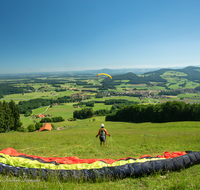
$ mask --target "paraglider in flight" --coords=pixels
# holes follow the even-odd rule
[[[80,159],[76,157],[44,157],[29,155],[23,153],[19,153],[14,149],[8,148],[0,151],[0,173],[4,173],[4,172],[18,176],[22,175],[29,176],[34,178],[40,176],[45,179],[49,176],[57,175],[60,179],[71,179],[72,177],[78,179],[84,178],[89,180],[90,179],[102,178],[107,177],[118,177],[123,178],[133,176],[137,176],[145,174],[149,174],[160,171],[171,171],[178,170],[192,166],[192,165],[200,163],[200,152],[187,151],[175,152],[170,153],[165,151],[164,155],[152,157],[148,155],[144,155],[137,159],[132,157],[122,158],[116,160],[110,159]]]
[[[112,78],[109,74],[103,73],[99,73],[97,76],[97,77],[101,75],[105,75],[110,77],[112,80]]]

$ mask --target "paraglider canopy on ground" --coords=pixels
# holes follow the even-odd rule
[[[200,152],[187,151],[173,152],[172,153],[166,152],[162,155],[158,155],[154,157],[146,154],[138,158],[129,157],[117,159],[118,160],[108,159],[95,158],[87,159],[80,159],[74,156],[70,157],[44,157],[32,155],[28,155],[23,153],[18,153],[18,151],[12,148],[6,148],[0,152],[0,174],[6,172],[13,175],[18,176],[23,176],[21,175],[32,177],[34,178],[40,176],[45,179],[49,176],[53,176],[58,175],[59,178],[64,179],[69,179],[73,178],[80,179],[82,178],[87,179],[95,179],[97,178],[102,179],[106,177],[118,177],[122,178],[134,176],[140,176],[145,174],[149,174],[162,171],[164,172],[169,171],[173,171],[178,170],[192,166],[192,165],[200,163]]]
[[[51,131],[52,129],[52,128],[51,124],[47,123],[46,123],[39,129],[39,133],[41,131]]]

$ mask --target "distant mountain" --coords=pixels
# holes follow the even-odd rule
[[[4,74],[0,74],[0,78],[5,78],[3,79],[10,78],[24,78],[29,77],[27,78],[34,77],[44,77],[53,76],[55,75],[61,77],[71,76],[78,75],[96,75],[99,73],[107,73],[113,76],[114,75],[118,75],[125,74],[131,72],[138,75],[142,74],[147,75],[151,75],[152,73],[160,75],[167,71],[176,71],[185,72],[194,77],[198,78],[198,72],[194,73],[193,71],[196,70],[193,68],[197,68],[200,69],[199,67],[195,67],[191,66],[190,67],[182,68],[164,68],[166,69],[160,68],[132,68],[114,69],[110,69],[106,68],[98,70],[89,70],[75,71],[71,71],[51,72],[44,72],[24,73],[16,73]]]
[[[103,68],[105,69],[97,70],[92,70],[76,71],[71,71],[68,73],[75,74],[92,74],[97,75],[99,73],[107,73],[111,75],[125,74],[126,73],[131,72],[137,74],[141,74],[145,72],[155,71],[156,70],[161,69],[159,68],[131,68],[115,69],[111,69]]]

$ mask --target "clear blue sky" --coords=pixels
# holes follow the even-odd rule
[[[0,0],[0,73],[11,73],[61,71],[97,69],[107,68],[111,69],[118,68],[133,68],[168,67],[196,65],[200,65],[200,0]]]

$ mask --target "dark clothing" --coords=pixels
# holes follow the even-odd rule
[[[100,141],[104,142],[106,139],[106,137],[105,136],[101,136],[99,137]]]
[[[106,129],[101,127],[99,130],[99,131],[96,137],[100,136],[99,137],[100,141],[105,142],[106,138],[106,135],[111,136],[107,133]]]

